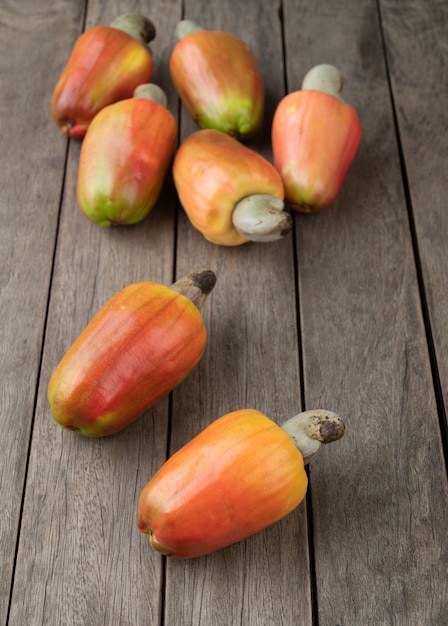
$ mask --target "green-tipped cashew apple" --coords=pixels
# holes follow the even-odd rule
[[[110,26],[99,25],[91,28],[82,34],[75,43],[70,57],[54,89],[51,104],[51,115],[58,126],[66,135],[79,140],[84,136],[91,121],[102,108],[119,100],[131,97],[134,90],[137,86],[150,80],[153,72],[153,59],[147,44],[155,38],[155,29],[153,23],[145,17],[137,14],[124,14],[115,19]]]
[[[266,242],[278,240],[286,235],[292,229],[292,219],[290,214],[284,210],[283,198],[284,190],[281,178],[275,167],[263,156],[226,134],[212,129],[202,129],[191,134],[182,143],[175,156],[173,164],[173,178],[180,201],[191,223],[209,242],[227,246],[235,246],[251,241]]]
[[[311,69],[304,79],[301,90],[290,93],[280,101],[274,115],[272,127],[272,143],[274,162],[282,177],[285,188],[285,197],[288,203],[293,209],[303,212],[317,212],[327,207],[335,200],[360,145],[362,131],[359,117],[355,109],[342,101],[341,94],[343,78],[339,70],[331,65],[323,64]]]
[[[345,432],[344,422],[334,412],[322,410],[306,411],[290,419],[281,427],[257,410],[245,409],[229,413],[213,422],[169,459],[165,463],[142,490],[138,503],[137,526],[143,533],[147,533],[152,547],[165,555],[183,559],[201,556],[237,542],[271,525],[293,511],[303,499],[307,490],[307,476],[304,466],[323,444],[338,440]]]
[[[199,362],[206,347],[206,328],[199,309],[214,286],[216,278],[212,270],[199,270],[189,274],[169,287],[153,282],[134,283],[121,290],[100,309],[66,353],[53,372],[48,385],[48,398],[53,417],[63,428],[92,437],[102,437],[117,433],[138,418],[144,411],[179,385]]]
[[[102,226],[135,224],[145,218],[157,201],[176,147],[177,135],[177,124],[173,116],[166,108],[166,96],[160,88],[153,84],[145,84],[137,87],[132,97],[107,106],[99,112],[91,123],[85,136],[80,153],[77,188],[78,204],[84,214],[92,221]]]
[[[263,118],[265,93],[263,81],[257,59],[249,46],[232,34],[220,31],[205,30],[193,21],[183,20],[178,25],[176,32],[177,42],[173,49],[170,59],[170,73],[177,91],[187,111],[200,128],[211,128],[222,131],[239,139],[245,139],[255,134],[260,128]]]

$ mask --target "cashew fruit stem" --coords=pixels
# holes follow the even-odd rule
[[[145,83],[137,86],[133,93],[133,98],[141,98],[156,102],[166,108],[167,108],[167,98],[165,93],[162,88],[157,85],[153,83]]]
[[[212,290],[216,282],[216,276],[213,271],[205,269],[199,269],[188,274],[171,285],[171,289],[180,293],[189,298],[198,309],[200,310],[208,295]]]
[[[278,240],[284,237],[291,229],[293,224],[291,215],[284,210],[284,204],[281,199],[267,194],[253,194],[242,199],[235,206],[232,215],[232,222],[237,231],[245,238],[257,242],[269,242]]]
[[[330,411],[321,409],[315,409],[302,412],[283,423],[281,427],[292,439],[302,455],[306,465],[319,451],[323,445],[340,439],[345,434],[345,423],[338,415]]]
[[[183,38],[195,32],[204,30],[199,24],[192,20],[181,20],[177,25],[175,31],[175,37],[178,42]]]
[[[334,66],[327,64],[321,64],[310,69],[303,79],[302,86],[302,90],[314,90],[322,92],[335,97],[342,102],[343,101],[341,94],[344,82],[344,78],[340,71]]]
[[[127,33],[146,47],[149,42],[153,41],[156,35],[156,30],[154,25],[151,20],[139,14],[130,13],[126,13],[117,17],[110,25],[111,27],[116,28]]]

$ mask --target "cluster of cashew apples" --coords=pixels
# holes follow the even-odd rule
[[[287,94],[278,104],[271,124],[273,164],[243,142],[260,131],[264,117],[265,89],[257,59],[248,45],[230,33],[203,29],[197,23],[183,19],[178,25],[169,64],[170,76],[185,109],[199,128],[178,144],[178,128],[162,89],[151,82],[154,63],[149,45],[157,33],[151,21],[140,15],[124,14],[109,25],[92,27],[79,38],[52,94],[51,113],[56,124],[68,137],[82,141],[77,184],[77,201],[86,218],[103,227],[134,224],[143,220],[157,203],[170,166],[179,201],[192,225],[213,245],[236,246],[249,242],[271,242],[282,238],[292,229],[292,216],[287,208],[302,212],[318,212],[334,202],[359,147],[362,128],[356,110],[341,99],[342,75],[333,65],[317,65],[306,75],[300,90]],[[241,409],[218,418],[170,458],[142,490],[138,503],[137,527],[149,536],[151,545],[162,554],[182,558],[201,556],[241,540],[280,520],[298,506],[308,490],[305,466],[323,444],[338,440],[345,432],[344,421],[333,412],[319,409],[300,413],[279,426],[256,409]],[[47,388],[52,416],[61,427],[89,437],[104,437],[118,433],[179,385],[198,364],[206,348],[207,333],[200,309],[217,281],[213,271],[199,268],[168,287],[154,282],[130,283],[103,305],[56,366]]]

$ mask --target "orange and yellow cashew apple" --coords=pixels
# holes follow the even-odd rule
[[[265,92],[263,81],[258,62],[251,48],[245,43],[230,33],[202,29],[198,24],[189,20],[182,20],[178,25],[176,31],[177,42],[173,49],[170,59],[170,73],[177,91],[188,113],[200,128],[211,128],[222,131],[239,139],[245,139],[255,134],[259,129],[263,121]]]
[[[225,133],[212,129],[202,129],[191,134],[181,144],[175,156],[173,164],[173,178],[180,201],[192,225],[210,242],[227,246],[235,246],[251,241],[274,241],[283,237],[292,229],[292,217],[283,207],[284,190],[281,178],[275,167],[261,155]]]
[[[359,116],[354,108],[343,102],[340,94],[343,84],[343,78],[338,69],[331,65],[323,64],[311,69],[305,77],[301,89],[285,96],[278,105],[274,114],[272,126],[272,146],[275,165],[280,173],[285,187],[285,196],[288,203],[293,209],[303,212],[316,212],[325,208],[335,200],[360,145],[362,131]]]
[[[130,424],[147,409],[181,383],[199,362],[206,347],[206,328],[199,309],[215,284],[216,278],[212,270],[198,270],[187,275],[169,287],[153,282],[134,283],[121,290],[100,309],[66,353],[53,372],[48,385],[48,398],[53,418],[64,428],[92,437],[101,437],[115,434]]]
[[[166,108],[166,96],[158,86],[153,84],[144,84],[136,88],[132,97],[107,106],[99,112],[91,123],[84,138],[80,154],[77,188],[78,204],[84,214],[92,221],[102,226],[135,224],[145,218],[157,201],[176,147],[177,135],[177,124],[173,116]]]
[[[331,411],[318,410],[302,412],[289,420],[281,427],[257,410],[243,409],[226,414],[212,423],[170,458],[165,463],[142,490],[138,503],[137,526],[144,533],[148,533],[151,546],[164,555],[184,559],[202,556],[237,542],[271,525],[293,511],[303,499],[307,490],[307,476],[304,466],[318,451],[322,444],[337,440],[344,434],[345,426],[341,418]]]
[[[153,71],[153,59],[147,44],[155,38],[155,28],[151,21],[145,17],[137,14],[126,13],[120,16],[108,26],[101,25],[90,28],[79,37],[74,46],[70,57],[54,89],[51,104],[51,114],[58,127],[67,135],[76,139],[82,139],[91,121],[102,108],[119,100],[131,97],[135,88],[139,85],[150,81]]]

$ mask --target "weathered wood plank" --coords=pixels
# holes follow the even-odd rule
[[[0,623],[6,623],[11,580],[14,584],[9,625],[109,624],[274,625],[394,624],[406,626],[447,625],[447,486],[438,420],[381,37],[380,9],[390,74],[442,390],[446,399],[448,329],[445,321],[447,272],[444,162],[445,90],[447,7],[441,2],[351,0],[345,2],[283,0],[288,89],[297,89],[310,65],[327,60],[340,66],[346,76],[345,98],[360,111],[364,132],[361,150],[336,203],[320,216],[295,215],[295,235],[275,244],[248,244],[232,250],[208,244],[178,209],[170,182],[153,213],[140,225],[106,231],[88,222],[78,210],[74,195],[80,144],[71,141],[65,178],[66,141],[48,116],[51,91],[83,22],[83,4],[59,0],[51,8],[33,7],[25,0],[0,7],[0,44],[14,53],[2,56],[0,204],[3,216],[0,246],[4,269],[1,277],[2,425],[0,545],[3,573],[0,589]],[[135,526],[137,498],[142,487],[166,458],[220,414],[246,406],[258,408],[279,422],[301,409],[299,348],[304,358],[305,407],[322,406],[338,411],[347,420],[347,436],[313,461],[309,502],[267,531],[215,554],[187,562],[166,560],[154,553]],[[47,380],[60,357],[101,304],[126,283],[148,279],[168,283],[194,268],[206,266],[216,271],[218,282],[203,310],[210,340],[202,362],[182,386],[129,429],[105,441],[88,440],[60,430],[51,418],[46,397]],[[242,8],[230,0],[185,0],[185,16],[238,35],[253,47],[261,63],[267,89],[267,112],[264,129],[251,144],[271,159],[269,133],[273,110],[284,91],[281,28],[276,1],[248,0]],[[154,81],[166,88],[172,111],[179,107],[167,70],[175,25],[183,12],[181,0],[126,3],[98,0],[88,3],[87,27],[108,22],[123,11],[141,10],[156,22]],[[182,108],[181,137],[196,129]],[[312,517],[313,553],[308,551],[307,512]],[[49,320],[45,327],[50,282]],[[46,332],[41,372],[41,343]],[[58,230],[60,193],[63,209]],[[56,235],[55,268],[51,277]]]
[[[144,222],[136,226],[105,230],[89,222],[76,206],[75,190],[80,143],[71,142],[70,147],[49,312],[41,379],[39,389],[11,611],[11,624],[116,624],[132,626],[158,622],[162,571],[162,558],[149,550],[136,526],[136,504],[141,486],[165,458],[169,404],[166,398],[126,431],[112,438],[101,440],[90,440],[60,429],[51,418],[46,397],[46,388],[51,372],[65,351],[99,307],[120,288],[134,281],[151,280],[171,284],[174,274],[174,233],[175,203],[172,189],[167,186],[158,204]],[[151,46],[155,61],[154,80],[165,89],[175,116],[177,104],[165,69],[167,48],[164,33],[171,32],[180,16],[180,2],[152,2],[150,9],[141,2],[123,5],[90,3],[87,23],[107,23],[124,11],[142,11],[154,21],[160,36]]]
[[[305,397],[307,405],[326,404],[347,418],[348,433],[342,442],[317,459],[311,471],[319,625],[383,623],[413,625],[446,623],[447,571],[446,526],[448,499],[436,408],[404,195],[380,32],[376,2],[345,2],[342,10],[339,2],[285,2],[286,45],[288,89],[299,89],[304,73],[317,62],[331,62],[341,67],[347,81],[344,97],[358,109],[365,130],[361,149],[337,202],[322,215],[298,217],[297,224],[301,323],[303,338]],[[298,37],[294,25],[300,23],[303,37]],[[419,134],[418,124],[412,131]]]
[[[190,224],[181,210],[179,217],[177,272],[181,275],[190,265],[211,267],[217,274],[217,285],[204,310],[209,333],[209,348],[197,369],[173,396],[173,412],[171,452],[179,448],[211,421],[231,410],[247,407],[258,408],[279,423],[301,410],[296,318],[294,264],[291,236],[280,242],[268,244],[248,244],[235,248],[226,248],[208,243]],[[312,613],[307,539],[306,508],[303,503],[293,514],[273,527],[239,544],[205,557],[187,562],[167,560],[165,624],[223,625],[234,624],[254,625],[310,624]],[[185,2],[185,17],[199,21],[203,27],[231,32],[248,43],[259,58],[267,91],[267,107],[263,131],[250,144],[270,159],[270,127],[274,106],[284,92],[281,34],[276,2],[248,1],[238,8],[228,0],[211,2]],[[197,129],[182,108],[182,137]]]
[[[66,139],[54,132],[54,125],[48,114],[49,96],[53,87],[53,76],[60,70],[62,59],[61,54],[66,42],[74,39],[82,19],[83,3],[58,2],[45,7],[25,0],[20,3],[2,3],[0,7],[0,47],[2,51],[0,62],[1,88],[0,111],[0,134],[2,145],[0,156],[0,208],[1,214],[0,255],[2,262],[0,285],[0,376],[2,383],[1,406],[0,507],[0,549],[2,569],[0,584],[0,623],[5,623],[8,607],[33,414],[56,232],[66,149]]]
[[[408,2],[404,5],[398,2],[387,1],[380,3],[383,22],[390,75],[405,163],[425,289],[427,299],[445,409],[448,403],[448,360],[445,355],[448,351],[448,328],[446,312],[448,307],[448,261],[447,257],[448,223],[446,200],[448,189],[446,170],[448,151],[443,129],[448,128],[448,112],[446,106],[448,94],[445,78],[448,53],[448,7],[446,3],[436,1],[424,2]]]

